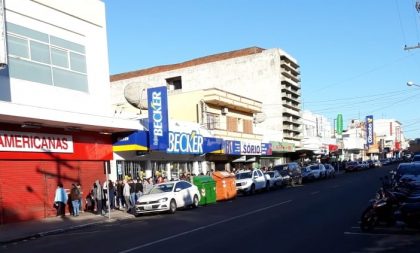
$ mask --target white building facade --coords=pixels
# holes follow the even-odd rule
[[[110,101],[109,74],[105,10],[104,2],[97,0],[78,0],[66,1],[44,0],[4,0],[2,23],[4,28],[3,39],[8,45],[1,51],[7,55],[7,60],[0,72],[0,172],[0,219],[2,223],[55,216],[55,211],[49,203],[53,203],[54,193],[58,183],[62,183],[67,191],[73,183],[80,183],[85,187],[84,198],[95,179],[105,180],[104,169],[108,161],[113,159],[111,133],[131,130],[141,128],[140,122],[115,119]],[[4,190],[14,188],[13,192]],[[16,201],[17,195],[20,200]]]

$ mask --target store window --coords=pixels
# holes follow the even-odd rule
[[[122,160],[118,160],[116,161],[117,169],[117,178],[118,180],[122,180],[128,177],[131,178],[143,178],[145,175],[145,168],[146,166],[145,161],[132,161]]]

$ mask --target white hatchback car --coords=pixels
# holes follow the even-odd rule
[[[153,186],[149,193],[141,196],[137,201],[135,207],[135,215],[137,216],[143,213],[158,212],[162,212],[167,211],[171,213],[175,212],[177,208],[188,207],[188,206],[197,207],[199,203],[200,199],[200,194],[198,188],[190,183],[186,181],[174,181],[157,184]]]

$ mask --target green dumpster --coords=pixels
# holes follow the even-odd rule
[[[201,196],[199,204],[201,205],[205,205],[213,203],[217,202],[216,201],[216,183],[214,179],[210,176],[197,176],[193,177],[193,184],[197,186]]]

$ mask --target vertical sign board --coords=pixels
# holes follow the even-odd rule
[[[6,67],[7,65],[7,55],[6,38],[5,19],[5,15],[4,0],[0,0],[0,69],[2,69]]]
[[[343,131],[343,118],[342,114],[338,114],[337,117],[336,127],[336,131],[338,135],[341,135]]]
[[[149,138],[150,150],[156,150],[165,151],[168,147],[169,137],[168,112],[167,90],[166,86],[160,86],[162,87],[148,88],[147,92],[148,96],[148,107],[149,129]]]
[[[366,132],[367,146],[370,146],[374,144],[374,137],[373,120],[373,115],[368,115],[370,116],[366,116]]]

